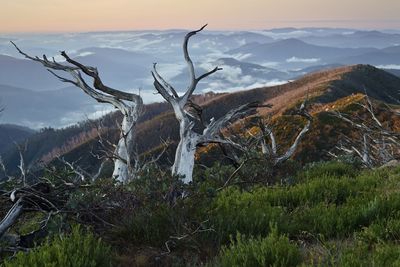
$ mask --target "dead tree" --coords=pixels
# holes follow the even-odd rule
[[[378,117],[378,110],[381,109],[380,112],[387,112],[394,116],[399,116],[398,112],[387,106],[383,109],[373,104],[373,103],[365,91],[364,103],[357,103],[365,112],[364,116],[358,116],[345,114],[339,111],[333,112],[333,115],[350,125],[353,130],[358,134],[359,138],[352,138],[343,135],[339,143],[334,149],[339,152],[331,151],[328,153],[334,157],[338,157],[337,153],[343,153],[354,156],[360,160],[366,168],[378,167],[390,161],[398,159],[400,155],[400,133],[393,130],[390,126],[390,122],[381,121]]]
[[[25,154],[27,150],[28,143],[26,140],[24,144],[19,144],[15,142],[15,145],[18,151],[20,159],[20,164],[19,162],[18,169],[20,170],[22,183],[23,185],[27,185],[27,176],[29,172],[29,168],[26,168],[24,157],[24,153]]]
[[[311,115],[307,112],[306,107],[306,100],[301,105],[299,109],[292,114],[297,115],[302,117],[306,119],[306,123],[302,129],[298,134],[295,139],[293,143],[284,153],[280,154],[278,152],[278,147],[273,129],[273,127],[267,123],[263,122],[262,119],[259,119],[259,125],[258,125],[261,130],[261,135],[259,138],[261,145],[262,153],[267,160],[271,163],[272,167],[279,165],[288,160],[293,155],[297,148],[301,140],[310,129],[313,119]],[[267,143],[267,137],[270,140]]]
[[[6,214],[0,222],[0,240],[4,245],[8,246],[7,251],[15,252],[31,248],[40,239],[44,238],[47,234],[47,225],[51,218],[55,215],[62,213],[66,215],[81,216],[88,214],[88,211],[83,211],[78,208],[74,209],[69,206],[70,195],[91,185],[82,184],[78,176],[70,180],[59,179],[58,183],[53,183],[49,180],[44,178],[36,183],[18,186],[10,184],[14,189],[8,190],[0,190],[0,212]],[[16,225],[22,215],[27,215],[32,214],[33,216],[24,217],[24,219],[31,217],[33,223],[37,224],[36,230],[26,234],[13,233],[10,229]],[[43,220],[39,219],[38,214],[43,215]]]
[[[23,52],[13,43],[12,43],[20,54],[31,60],[41,63],[45,67],[55,76],[63,82],[70,83],[80,88],[87,94],[100,103],[107,103],[112,105],[122,113],[123,117],[122,123],[120,126],[120,139],[115,147],[115,151],[112,155],[114,166],[113,177],[121,182],[125,182],[135,177],[135,168],[138,163],[135,151],[135,145],[136,133],[135,128],[139,117],[142,111],[143,103],[142,99],[139,95],[118,90],[104,85],[99,75],[97,68],[84,65],[70,58],[65,51],[60,52],[66,61],[66,64],[62,64],[54,60],[50,60],[43,54],[43,58],[33,57]],[[59,75],[54,71],[62,71],[68,73],[73,79],[68,79]],[[93,79],[93,87],[88,84],[83,77],[82,73]]]
[[[232,110],[218,120],[212,119],[209,123],[205,123],[205,127],[202,133],[198,133],[193,130],[196,120],[201,120],[201,114],[193,114],[189,109],[197,110],[200,108],[192,103],[191,98],[199,82],[205,78],[222,69],[217,67],[199,76],[196,76],[194,65],[189,55],[188,48],[189,39],[204,29],[208,25],[205,25],[198,30],[190,32],[185,36],[183,44],[183,52],[185,61],[186,61],[190,77],[190,83],[185,93],[180,96],[177,92],[158,72],[156,68],[156,64],[154,64],[152,73],[155,88],[164,99],[171,104],[180,127],[180,139],[176,151],[174,163],[172,167],[172,175],[178,175],[183,177],[183,183],[190,183],[192,180],[192,176],[194,165],[195,153],[198,146],[210,143],[225,143],[234,144],[230,140],[221,138],[220,134],[220,130],[230,122],[241,117],[257,107],[257,103],[249,103]]]
[[[121,191],[120,187],[97,185],[85,182],[85,173],[80,169],[75,167],[73,163],[66,162],[63,158],[59,158],[65,165],[67,172],[59,172],[59,169],[47,169],[51,176],[38,178],[37,182],[29,184],[24,184],[18,180],[10,179],[4,183],[0,190],[0,214],[5,214],[0,223],[0,253],[5,252],[16,252],[21,250],[26,251],[33,247],[47,236],[48,232],[47,225],[51,218],[58,214],[63,214],[64,219],[70,216],[70,218],[83,224],[88,223],[102,229],[108,229],[112,224],[107,222],[106,218],[110,218],[110,213],[114,214],[115,209],[131,210],[138,204],[136,199],[129,191]],[[11,230],[18,222],[22,215],[24,220],[29,220],[37,226],[32,232],[22,235]],[[76,202],[72,196],[90,194],[98,189],[105,190],[102,191],[107,198],[103,196],[89,201],[85,200]],[[70,219],[63,220],[62,224]],[[57,177],[57,179],[51,179],[50,177]],[[73,205],[70,204],[73,199]]]
[[[33,185],[28,185],[27,176],[29,173],[29,168],[26,168],[24,157],[27,147],[27,141],[24,145],[16,143],[15,144],[19,153],[20,161],[18,167],[20,171],[20,178],[7,175],[6,167],[2,161],[0,156],[0,165],[6,177],[6,181],[1,183],[0,184],[1,185],[7,184],[9,182],[13,183],[14,189],[8,191],[0,190],[0,202],[5,198],[9,202],[13,204],[4,217],[0,222],[0,240],[4,239],[6,232],[16,223],[18,219],[29,207],[32,208],[32,204],[39,208],[39,202],[47,202],[47,200],[41,196],[41,193],[47,193],[49,188],[45,183],[37,183]],[[8,206],[4,203],[1,203],[2,206]]]

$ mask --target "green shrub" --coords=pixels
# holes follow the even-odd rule
[[[172,212],[170,208],[166,205],[157,206],[142,208],[136,213],[131,215],[127,215],[116,228],[112,230],[113,239],[118,239],[116,240],[135,245],[140,245],[144,244],[151,245],[162,245],[172,234],[173,229],[171,220]]]
[[[390,201],[383,197],[375,199],[376,192],[375,187],[381,182],[377,179],[366,177],[356,179],[345,177],[337,178],[324,175],[318,179],[314,179],[291,186],[258,187],[246,192],[234,187],[226,189],[218,194],[214,201],[211,213],[211,220],[222,242],[226,241],[230,235],[234,234],[238,231],[244,234],[256,235],[267,235],[269,227],[270,222],[278,224],[279,229],[291,235],[298,235],[304,231],[327,236],[344,236],[369,224],[379,215],[385,216],[400,207],[394,199]]]
[[[238,233],[234,242],[232,239],[232,244],[228,247],[223,247],[221,252],[216,261],[216,266],[227,267],[232,267],[239,266],[237,267],[277,266],[275,267],[283,266],[287,267],[300,265],[301,259],[301,255],[299,249],[293,244],[289,240],[286,236],[279,235],[277,230],[275,227],[266,238],[254,238],[252,237],[248,238]]]
[[[261,194],[264,199],[273,205],[280,206],[284,206],[290,209],[305,205],[310,206],[322,203],[339,205],[345,203],[348,198],[364,194],[365,191],[370,190],[370,184],[364,181],[346,178],[347,179],[340,179],[330,176],[324,175],[317,179],[311,180],[303,183],[288,187],[279,187],[259,189],[255,194]]]
[[[111,266],[112,260],[111,249],[99,239],[95,238],[92,233],[85,233],[78,227],[74,227],[71,234],[67,236],[59,236],[54,238],[51,242],[47,241],[44,245],[37,247],[28,253],[19,252],[14,259],[5,262],[4,267],[23,267],[27,266],[34,267],[70,267]]]
[[[391,218],[386,220],[382,220],[375,222],[368,227],[364,228],[361,232],[356,235],[358,239],[371,244],[380,242],[391,241],[395,241],[400,239],[400,218]]]
[[[291,214],[288,224],[288,228],[283,230],[288,233],[296,235],[302,231],[306,231],[315,234],[321,234],[327,237],[347,237],[351,236],[353,232],[359,231],[375,222],[378,222],[387,218],[394,218],[399,217],[400,203],[400,196],[396,195],[374,197],[373,195],[366,197],[358,197],[349,199],[346,203],[340,206],[331,204],[327,205],[322,203],[312,207],[304,207]]]
[[[339,161],[327,161],[329,162],[324,162],[312,163],[308,165],[300,176],[303,178],[311,179],[315,178],[319,178],[327,175],[335,177],[347,176],[351,177],[355,177],[360,171],[355,165]]]
[[[374,266],[378,266],[393,267],[400,266],[400,247],[396,244],[389,243],[383,244],[378,244],[372,248],[366,244],[362,243],[357,243],[354,247],[347,249],[340,255],[336,266],[357,267]]]
[[[239,189],[231,188],[220,193],[214,202],[214,207],[211,213],[211,222],[217,234],[215,237],[220,239],[218,241],[224,243],[229,240],[229,236],[239,232],[256,236],[259,235],[266,235],[269,231],[269,226],[271,222],[276,223],[279,225],[286,220],[285,217],[286,212],[283,206],[272,206],[265,197],[264,193],[269,192],[262,188],[249,192],[241,192]]]
[[[376,214],[371,212],[364,212],[364,206],[356,204],[354,205],[349,205],[337,206],[334,204],[327,204],[321,203],[312,207],[306,207],[300,208],[291,214],[290,220],[286,225],[284,231],[293,235],[299,235],[304,231],[318,235],[322,235],[326,237],[345,237],[353,232],[358,230],[367,225],[376,217]]]
[[[372,265],[375,266],[400,266],[400,247],[396,244],[379,244],[375,249],[371,256],[372,256]]]

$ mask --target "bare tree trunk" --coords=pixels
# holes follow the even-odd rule
[[[177,147],[175,154],[175,158],[174,163],[172,167],[172,175],[182,176],[184,183],[190,183],[193,171],[196,148],[198,141],[198,135],[194,132],[192,130],[194,123],[189,120],[180,105],[176,102],[172,101],[172,105],[175,112],[175,115],[180,125],[180,140]]]
[[[184,125],[181,129],[180,140],[176,151],[174,163],[172,167],[172,175],[178,175],[184,177],[183,180],[184,183],[188,183],[192,180],[192,176],[193,172],[196,147],[198,143],[198,135],[190,130],[192,129],[188,129]]]
[[[132,162],[134,159],[136,163],[136,158],[134,145],[136,136],[135,128],[137,120],[138,119],[135,113],[129,113],[124,115],[121,127],[121,132],[119,141],[116,148],[115,153],[113,177],[121,182],[125,182],[134,177],[136,169],[135,166],[132,166]]]
[[[19,198],[12,207],[1,222],[0,223],[0,238],[4,235],[7,230],[13,225],[14,225],[19,216],[22,214],[23,210],[23,202],[22,204],[23,199],[21,198]]]

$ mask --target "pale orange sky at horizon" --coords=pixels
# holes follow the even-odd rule
[[[268,29],[278,27],[344,27],[377,29],[382,28],[400,29],[400,18],[398,14],[400,10],[400,0],[338,0],[334,1],[324,0],[248,0],[244,1],[234,0],[204,0],[200,2],[193,2],[186,0],[151,0],[143,1],[121,0],[68,0],[0,0],[1,5],[0,14],[0,32],[64,32],[87,31],[137,30],[154,29],[170,29],[177,28],[181,29],[196,28],[205,23],[209,24],[208,29],[229,29],[233,30],[246,29]]]

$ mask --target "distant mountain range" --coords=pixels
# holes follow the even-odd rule
[[[57,90],[36,92],[26,89],[0,84],[0,96],[1,102],[5,109],[0,118],[0,123],[16,123],[38,129],[50,125],[63,126],[75,123],[96,111],[95,106],[95,101],[84,93],[79,89],[74,87],[70,87]]]
[[[250,62],[255,62],[259,64],[271,64],[276,66],[276,68],[294,68],[298,67],[303,68],[310,66],[321,64],[370,64],[380,66],[398,64],[400,57],[400,45],[388,47],[382,49],[372,48],[341,48],[315,45],[307,43],[297,39],[292,38],[265,44],[255,43],[250,43],[229,51],[228,53],[233,56],[239,56]]]
[[[0,100],[7,108],[0,122],[22,124],[36,129],[44,126],[61,127],[81,120],[83,116],[96,117],[105,111],[113,110],[109,105],[99,105],[78,90],[65,89],[68,85],[61,82],[48,72],[38,63],[23,59],[8,41],[13,40],[21,49],[33,55],[47,54],[50,59],[53,55],[57,61],[63,60],[58,51],[65,50],[72,57],[86,64],[97,67],[103,80],[107,85],[124,90],[141,93],[146,103],[160,101],[160,96],[155,94],[150,73],[153,63],[157,62],[159,72],[181,92],[186,90],[188,77],[187,70],[182,54],[182,43],[186,30],[160,31],[88,32],[88,33],[0,35]],[[283,28],[257,31],[205,31],[193,37],[189,44],[190,53],[198,74],[218,65],[224,69],[202,81],[197,92],[231,92],[244,89],[282,84],[313,72],[350,64],[370,64],[383,69],[388,69],[395,74],[400,67],[400,31],[363,31],[351,29],[309,28]]]
[[[356,48],[363,47],[367,47],[384,48],[389,46],[400,45],[400,34],[387,33],[376,31],[350,31],[345,34],[334,34],[326,36],[311,36],[301,37],[300,39],[308,43],[324,46],[330,46],[347,48],[349,47]]]
[[[145,83],[144,80],[149,78],[153,62],[161,62],[155,55],[151,55],[141,52],[142,53],[114,48],[106,48],[92,47],[83,49],[77,51],[74,58],[75,59],[84,64],[91,66],[96,66],[98,69],[104,82],[116,88],[131,89],[136,89]]]
[[[18,59],[10,56],[0,55],[0,84],[16,87],[24,88],[28,88],[34,91],[42,91],[59,89],[66,86],[61,83],[44,68],[39,64],[35,62],[28,60]],[[0,98],[2,92],[0,90]]]
[[[276,84],[281,84],[286,82],[295,76],[296,76],[295,72],[280,71],[275,69],[256,64],[238,60],[233,58],[228,57],[226,58],[220,58],[212,62],[201,64],[197,68],[197,73],[204,73],[217,66],[223,69],[209,77],[206,82],[202,82],[199,87],[200,90],[219,92],[231,92],[235,90],[242,90],[246,88],[252,88],[265,85],[269,83]],[[181,73],[171,79],[171,83],[180,91],[186,90],[189,74],[187,70],[183,69]]]
[[[278,61],[285,60],[291,57],[306,58],[315,58],[326,59],[337,58],[341,56],[346,56],[365,53],[377,50],[376,49],[370,48],[340,48],[310,44],[295,38],[281,40],[271,43],[262,44],[258,43],[254,43],[248,44],[228,52],[231,54],[237,53],[250,54],[255,58],[258,56],[264,56],[264,60],[276,60]],[[258,58],[257,61],[261,60],[263,58]],[[252,57],[248,57],[247,59],[252,59]]]
[[[370,52],[357,55],[353,55],[348,57],[339,59],[338,62],[345,64],[370,64],[383,67],[396,64],[400,61],[400,45],[389,47],[379,50]]]

